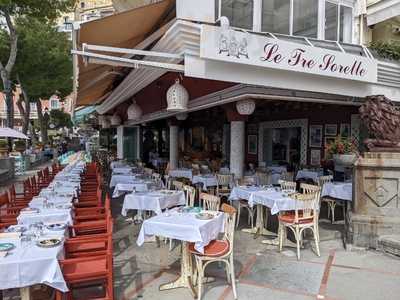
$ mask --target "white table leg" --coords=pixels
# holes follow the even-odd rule
[[[195,299],[196,297],[196,292],[193,285],[192,281],[193,271],[192,264],[192,260],[188,248],[188,242],[182,242],[182,250],[181,269],[181,273],[178,279],[172,282],[165,284],[161,285],[159,288],[160,291],[181,288],[188,288],[192,294]]]
[[[264,227],[267,222],[268,217],[266,215],[264,218],[264,206],[258,203],[256,208],[257,216],[256,223],[255,227],[242,229],[243,232],[251,233],[256,235],[256,237],[259,235],[272,236],[276,236],[276,233],[269,231]]]
[[[30,300],[31,298],[30,291],[30,287],[22,287],[24,288],[20,288],[20,292],[21,300]]]

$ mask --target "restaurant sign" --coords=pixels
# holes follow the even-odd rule
[[[282,70],[299,72],[332,77],[368,82],[377,82],[377,61],[364,57],[333,50],[290,42],[278,39],[271,38],[261,34],[249,33],[233,30],[223,30],[219,27],[203,25],[201,33],[201,42],[200,57],[206,59],[223,61]]]

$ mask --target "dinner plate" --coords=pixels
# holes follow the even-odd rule
[[[23,213],[38,213],[39,211],[40,210],[36,208],[26,207],[28,208],[24,208],[20,211]]]
[[[43,248],[50,248],[58,246],[61,242],[61,239],[55,238],[51,238],[47,239],[43,239],[36,242],[36,245]]]
[[[66,228],[66,224],[58,223],[56,224],[51,224],[46,226],[47,229],[53,231],[57,231],[64,230]]]
[[[15,249],[15,245],[12,243],[0,243],[0,251],[8,251],[13,249],[14,247]]]
[[[199,213],[195,215],[197,219],[204,220],[210,220],[214,218],[214,215],[210,213]]]

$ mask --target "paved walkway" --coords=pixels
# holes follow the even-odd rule
[[[321,257],[317,257],[311,249],[311,243],[306,243],[306,248],[301,251],[302,258],[298,262],[292,249],[286,249],[280,254],[275,247],[261,244],[262,237],[255,239],[249,234],[237,230],[235,238],[235,265],[237,277],[238,299],[245,300],[289,300],[317,299],[340,300],[375,300],[400,299],[400,259],[374,251],[358,250],[349,251],[344,249],[341,239],[332,239],[332,228],[324,230],[327,226],[322,223],[321,236],[326,240],[321,242]],[[182,289],[159,292],[158,286],[177,278],[179,271],[180,246],[176,247],[170,253],[168,244],[147,243],[141,247],[136,246],[136,239],[140,227],[126,222],[120,215],[120,200],[115,200],[112,205],[116,218],[115,247],[115,263],[114,267],[116,299],[125,300],[148,299],[176,300],[191,299],[189,291]],[[211,266],[206,271],[207,275],[216,277],[216,282],[205,285],[203,300],[216,300],[233,299],[233,295],[226,281],[224,270],[216,264]]]

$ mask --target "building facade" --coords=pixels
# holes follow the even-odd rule
[[[373,55],[366,45],[374,35],[367,23],[371,21],[370,7],[351,0],[291,0],[203,1],[163,1],[131,11],[131,20],[137,20],[143,31],[131,29],[124,36],[92,41],[88,35],[77,40],[75,52],[78,58],[85,57],[86,66],[80,61],[77,76],[77,105],[98,104],[97,111],[117,127],[117,144],[119,157],[132,156],[132,146],[135,158],[142,159],[150,150],[168,158],[173,169],[181,165],[183,158],[192,156],[197,160],[217,158],[227,162],[237,177],[241,177],[248,163],[263,165],[286,163],[295,168],[306,165],[321,166],[327,158],[325,147],[338,135],[351,139],[362,148],[363,131],[357,110],[368,95],[383,94],[394,101],[400,101],[399,77],[400,65],[395,62],[386,62]],[[179,112],[170,109],[167,93],[177,79],[189,95],[188,103],[181,106]],[[86,23],[80,30],[87,32],[102,24]],[[159,16],[154,24],[140,17],[144,14]],[[135,105],[140,107],[141,114],[128,115]],[[127,41],[130,33],[132,43],[121,46],[122,38]],[[115,15],[115,23],[124,22],[123,16]],[[104,56],[97,52],[105,50],[111,54]],[[123,59],[112,52],[123,54]],[[168,14],[172,7],[175,15]],[[101,48],[100,44],[110,48]],[[141,36],[139,40],[132,39]]]

